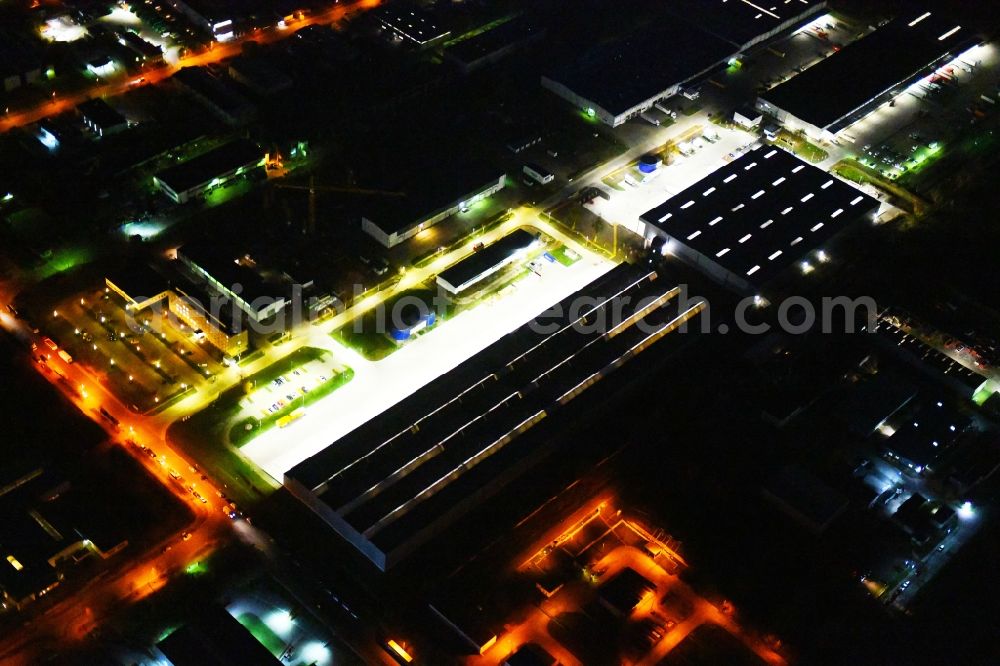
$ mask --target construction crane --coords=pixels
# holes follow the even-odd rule
[[[307,233],[314,234],[316,225],[316,200],[317,192],[331,192],[353,194],[365,196],[406,197],[405,192],[366,188],[362,188],[348,185],[316,185],[314,176],[310,176],[309,185],[301,185],[281,183],[275,183],[274,187],[283,189],[305,191],[309,192],[309,209]]]

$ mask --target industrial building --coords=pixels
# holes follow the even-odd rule
[[[648,110],[658,101],[674,96],[687,84],[720,67],[749,48],[799,27],[824,9],[827,3],[799,0],[765,8],[747,0],[681,0],[663,5],[666,15],[644,30],[634,32],[624,40],[597,46],[582,55],[542,76],[542,85],[590,115],[611,126],[618,126]]]
[[[763,115],[760,111],[753,107],[744,106],[734,111],[733,116],[733,122],[742,127],[749,130],[754,130],[760,127],[763,120]]]
[[[181,164],[167,169],[154,176],[154,182],[159,189],[176,203],[185,203],[198,196],[202,196],[211,189],[240,176],[263,176],[264,151],[250,141],[244,140],[236,140],[208,152]]]
[[[255,94],[263,96],[276,94],[292,87],[293,83],[291,78],[264,58],[251,56],[240,56],[232,60],[229,65],[228,72],[231,78],[249,89]]]
[[[621,618],[627,618],[647,595],[656,593],[656,584],[643,576],[631,567],[625,567],[606,582],[602,583],[598,591],[598,600],[605,608],[615,616]]]
[[[517,229],[501,239],[463,259],[437,276],[436,283],[449,294],[456,295],[460,294],[470,287],[493,275],[525,255],[527,251],[538,243],[537,236],[524,229]]]
[[[190,94],[228,125],[240,126],[252,119],[257,109],[240,93],[220,77],[212,74],[205,67],[187,67],[174,74],[171,80],[183,90]]]
[[[75,486],[61,476],[47,470],[40,461],[27,458],[13,460],[6,458],[7,469],[0,475],[0,556],[0,599],[5,608],[22,609],[54,590],[63,581],[66,566],[84,561],[88,556],[106,559],[126,548],[129,542],[118,528],[103,519],[107,507],[99,504],[85,488]]]
[[[0,29],[0,91],[9,92],[41,80],[45,68],[39,49],[26,39],[21,38],[10,30]]]
[[[848,498],[839,493],[809,471],[796,464],[791,464],[782,468],[762,486],[762,496],[795,521],[815,534],[823,533],[847,508],[849,503]]]
[[[925,400],[910,412],[905,420],[901,419],[891,436],[882,442],[882,453],[901,467],[905,467],[917,474],[930,473],[938,471],[938,467],[954,449],[959,438],[970,425],[970,420],[959,413],[943,400]]]
[[[528,20],[522,17],[508,21],[501,25],[458,42],[448,47],[444,52],[445,58],[455,64],[462,72],[467,74],[500,60],[514,51],[542,38],[544,32]]]
[[[981,39],[973,30],[958,25],[943,13],[937,11],[904,15],[837,52],[793,78],[763,94],[756,103],[759,109],[781,122],[791,131],[804,131],[812,138],[828,140],[903,92],[910,86],[978,43]]]
[[[739,292],[754,293],[790,266],[812,260],[823,261],[823,245],[844,229],[860,219],[873,219],[880,206],[879,201],[848,184],[778,148],[757,146],[640,217],[640,228],[648,242],[661,238],[665,252],[677,255],[718,282]]]
[[[236,357],[249,349],[249,335],[243,320],[243,314],[233,307],[232,302],[225,296],[212,294],[200,289],[173,271],[169,279],[147,264],[133,264],[111,271],[105,278],[106,288],[124,300],[126,309],[132,312],[139,312],[156,305],[166,303],[168,311],[181,322],[226,356]]]
[[[253,259],[246,255],[235,258],[236,254],[229,254],[207,244],[188,244],[178,250],[177,258],[197,280],[205,282],[209,289],[229,301],[256,323],[263,323],[278,315],[291,301],[293,279],[285,274],[271,275],[269,279],[264,277],[256,267]],[[310,282],[301,285],[304,289],[313,286]]]
[[[223,607],[212,607],[203,611],[170,633],[156,645],[173,666],[279,666],[282,662],[276,657],[245,627]]]
[[[944,352],[909,333],[909,317],[905,313],[890,309],[880,315],[875,327],[876,340],[881,341],[891,350],[930,375],[942,380],[961,394],[971,397],[984,388],[989,383],[987,377],[974,369],[967,367]]]
[[[549,455],[558,442],[559,415],[591,387],[701,313],[705,304],[698,302],[684,310],[676,298],[681,290],[658,279],[656,273],[623,264],[546,313],[543,317],[520,328],[284,474],[284,486],[382,570],[387,570],[443,529]],[[583,298],[594,306],[582,312],[570,306]],[[607,327],[581,326],[585,318],[590,322],[604,317]]]
[[[129,127],[128,122],[125,117],[109,105],[103,99],[95,98],[82,103],[77,106],[77,110],[84,124],[99,137],[111,135],[123,131]]]
[[[229,41],[255,27],[261,27],[276,24],[278,18],[286,16],[301,8],[301,4],[290,0],[168,0],[168,4],[219,42]]]
[[[404,1],[400,1],[383,5],[374,11],[374,15],[378,22],[387,30],[410,43],[422,48],[441,41],[450,35],[450,31],[438,25],[434,17],[427,11],[413,3]]]
[[[163,53],[160,47],[144,39],[136,33],[129,30],[122,30],[115,32],[118,42],[136,54],[136,62],[158,61],[162,59]]]
[[[430,170],[413,168],[411,181],[403,187],[405,196],[391,199],[387,198],[369,203],[371,211],[363,215],[361,221],[363,230],[387,248],[393,247],[469,206],[498,192],[505,187],[506,174],[496,171],[494,167],[476,162],[471,162],[444,167],[439,165]]]

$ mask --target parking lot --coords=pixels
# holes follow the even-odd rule
[[[329,380],[327,373],[331,368],[336,372],[342,372],[346,369],[343,365],[328,361],[311,360],[272,380],[269,384],[259,387],[239,403],[244,410],[256,416],[263,417],[276,413],[287,407],[294,408],[312,390]]]
[[[81,363],[136,412],[149,412],[208,380],[223,367],[204,346],[194,341],[190,331],[177,329],[166,323],[165,318],[151,311],[145,312],[136,317],[125,311],[120,300],[113,294],[100,290],[65,299],[56,305],[43,323],[43,330],[58,348],[68,353],[75,362]]]
[[[991,43],[972,50],[912,86],[891,104],[886,104],[842,133],[835,143],[863,163],[876,169],[892,181],[898,178],[921,189],[920,171],[946,155],[960,137],[995,119],[1000,108],[1000,75],[996,66],[1000,63],[1000,51],[995,44]]]

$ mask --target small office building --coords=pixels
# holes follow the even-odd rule
[[[537,236],[524,229],[516,229],[505,237],[463,259],[438,275],[436,282],[444,291],[453,296],[461,294],[468,289],[502,270],[522,257],[539,242]]]
[[[226,356],[235,358],[249,349],[249,336],[247,327],[242,324],[242,317],[233,309],[231,302],[188,287],[183,289],[178,288],[168,293],[169,311],[193,331],[196,335],[203,336],[206,341]]]
[[[84,124],[99,137],[103,137],[123,131],[129,126],[126,118],[103,100],[99,98],[95,98],[82,103],[76,107]]]

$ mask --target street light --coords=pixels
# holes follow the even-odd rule
[[[959,508],[957,513],[960,519],[965,520],[972,519],[975,515],[975,511],[973,506],[970,501],[965,501]]]

